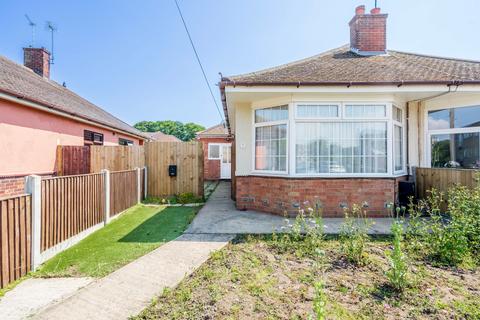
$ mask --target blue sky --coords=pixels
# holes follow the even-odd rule
[[[131,124],[143,120],[175,120],[198,123],[208,126],[218,123],[220,119],[205,84],[177,12],[173,0],[153,0],[131,1],[123,0],[42,1],[3,0],[0,5],[0,54],[20,63],[23,59],[21,47],[29,45],[31,37],[30,29],[24,17],[25,12],[38,24],[36,45],[50,47],[49,35],[45,30],[45,20],[51,20],[59,27],[56,36],[55,63],[52,70],[52,78],[59,83],[65,81],[70,89]],[[348,23],[357,5],[365,4],[369,11],[375,0],[241,0],[178,0],[218,101],[218,72],[229,75],[253,71],[310,56],[347,43],[349,39]],[[388,26],[388,48],[420,53],[480,60],[479,20],[480,4],[479,0],[378,0],[383,12],[389,13]]]

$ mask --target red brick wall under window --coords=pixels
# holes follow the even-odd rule
[[[350,207],[354,204],[362,205],[366,200],[368,204],[368,216],[373,217],[385,217],[390,215],[385,207],[385,203],[396,202],[396,186],[403,177],[397,178],[323,178],[294,179],[274,177],[236,176],[236,207],[241,210],[253,210],[283,215],[284,214],[295,215],[299,207],[304,207],[303,203],[307,200],[311,203],[321,202],[324,217],[343,217],[343,210],[340,204],[345,204]]]
[[[208,143],[227,143],[232,142],[224,138],[199,138],[198,140],[202,142],[203,147],[204,159],[204,180],[220,180],[220,160],[208,160]]]
[[[23,177],[8,177],[6,178],[0,178],[0,198],[17,195],[25,193],[24,192],[24,182],[25,178]]]

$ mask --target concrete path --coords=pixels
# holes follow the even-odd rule
[[[0,318],[3,320],[11,320],[24,319],[53,303],[63,300],[76,293],[78,289],[87,285],[94,280],[91,278],[51,278],[47,279],[34,278],[23,281],[13,289],[5,294],[0,300]]]
[[[284,217],[252,211],[244,211],[236,210],[234,202],[230,199],[230,183],[222,181],[217,187],[206,204],[198,214],[186,232],[192,234],[266,234],[274,232],[280,233],[289,231],[287,225],[293,222],[295,218],[290,218],[288,224]],[[369,231],[370,234],[389,234],[391,224],[394,219],[386,218],[377,218],[371,219],[373,223]],[[323,218],[325,234],[338,234],[344,218]]]
[[[229,235],[214,235],[189,234],[181,236],[175,240],[165,244],[146,255],[121,268],[109,275],[94,282],[80,290],[76,294],[61,302],[53,305],[35,315],[34,319],[62,320],[83,319],[126,319],[141,312],[144,308],[148,306],[154,297],[160,295],[165,287],[174,287],[186,276],[190,274],[203,263],[207,260],[211,252],[223,248],[233,237]]]

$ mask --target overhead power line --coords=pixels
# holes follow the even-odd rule
[[[197,51],[193,41],[186,23],[179,5],[177,0],[174,0],[181,19],[189,39],[191,45],[203,75],[205,81],[209,90],[210,94],[218,112],[223,123],[224,120],[223,115],[218,104],[211,87],[200,59]]]

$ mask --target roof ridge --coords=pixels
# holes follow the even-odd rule
[[[424,57],[428,58],[439,59],[454,61],[461,62],[477,63],[480,64],[480,60],[467,59],[451,57],[441,56],[436,55],[422,54],[413,52],[394,50],[387,50],[387,52],[391,52],[409,55]]]
[[[228,76],[226,77],[228,80],[235,81],[235,78],[239,78],[249,76],[258,75],[264,73],[273,71],[292,66],[314,59],[331,54],[331,53],[347,48],[349,49],[351,47],[347,44],[346,44],[339,47],[322,52],[318,54],[291,62],[263,69],[258,71],[241,74],[232,76]]]

